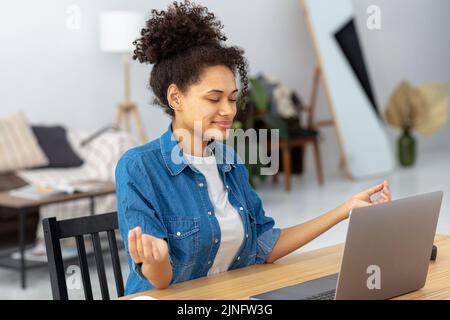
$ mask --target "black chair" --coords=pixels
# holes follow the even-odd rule
[[[115,232],[118,228],[118,221],[116,212],[104,214],[89,216],[58,221],[54,218],[48,218],[43,220],[43,225],[47,254],[53,298],[56,300],[68,300],[68,292],[66,282],[65,272],[60,243],[60,239],[75,237],[78,254],[78,259],[81,273],[84,292],[86,300],[93,300],[92,288],[89,273],[86,250],[84,240],[84,235],[91,235],[102,298],[104,300],[109,300],[109,295],[102,250],[99,233],[106,232],[108,240],[116,286],[117,293],[119,297],[124,295],[124,289],[117,244]]]

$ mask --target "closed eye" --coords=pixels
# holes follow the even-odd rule
[[[210,99],[208,99],[209,101],[213,103],[217,103],[221,101],[220,100]],[[230,102],[235,102],[238,100],[234,99],[229,99]]]

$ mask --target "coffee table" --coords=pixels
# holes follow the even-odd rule
[[[90,199],[90,215],[94,214],[95,210],[95,204],[94,200],[96,196],[101,196],[115,193],[115,184],[107,182],[95,191],[87,192],[78,192],[71,194],[64,194],[52,196],[37,200],[16,197],[12,196],[7,192],[0,192],[0,207],[9,208],[15,210],[18,215],[18,235],[19,241],[18,246],[20,254],[20,259],[15,259],[11,258],[11,252],[8,252],[2,256],[0,256],[0,267],[19,270],[21,274],[21,284],[22,288],[26,289],[26,270],[32,268],[46,266],[47,262],[31,261],[27,262],[24,256],[26,243],[25,238],[26,229],[25,218],[28,213],[34,211],[40,207],[46,205],[81,199]]]

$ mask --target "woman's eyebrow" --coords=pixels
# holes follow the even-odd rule
[[[214,93],[212,92],[217,93],[222,93],[225,91],[217,89],[211,89],[213,90],[209,90],[209,91],[205,93]],[[232,93],[234,93],[238,91],[238,89],[236,89],[231,92]]]

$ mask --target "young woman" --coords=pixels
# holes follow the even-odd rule
[[[235,79],[236,72],[240,74],[241,96],[244,102],[247,91],[247,64],[241,49],[223,45],[226,38],[221,31],[223,26],[207,9],[187,2],[174,3],[165,11],[154,11],[135,43],[136,47],[134,59],[154,65],[150,77],[150,85],[158,104],[165,108],[172,120],[168,129],[160,138],[128,151],[120,160],[116,169],[118,208],[120,230],[124,240],[131,270],[126,287],[126,294],[157,288],[162,289],[173,283],[188,280],[254,264],[271,263],[306,244],[347,217],[351,209],[390,201],[391,195],[386,181],[354,196],[334,209],[308,222],[284,229],[275,228],[273,219],[265,215],[261,200],[251,186],[246,168],[232,149],[221,142],[226,138],[237,109],[236,102],[238,91]],[[372,200],[371,196],[379,192],[379,196]]]

